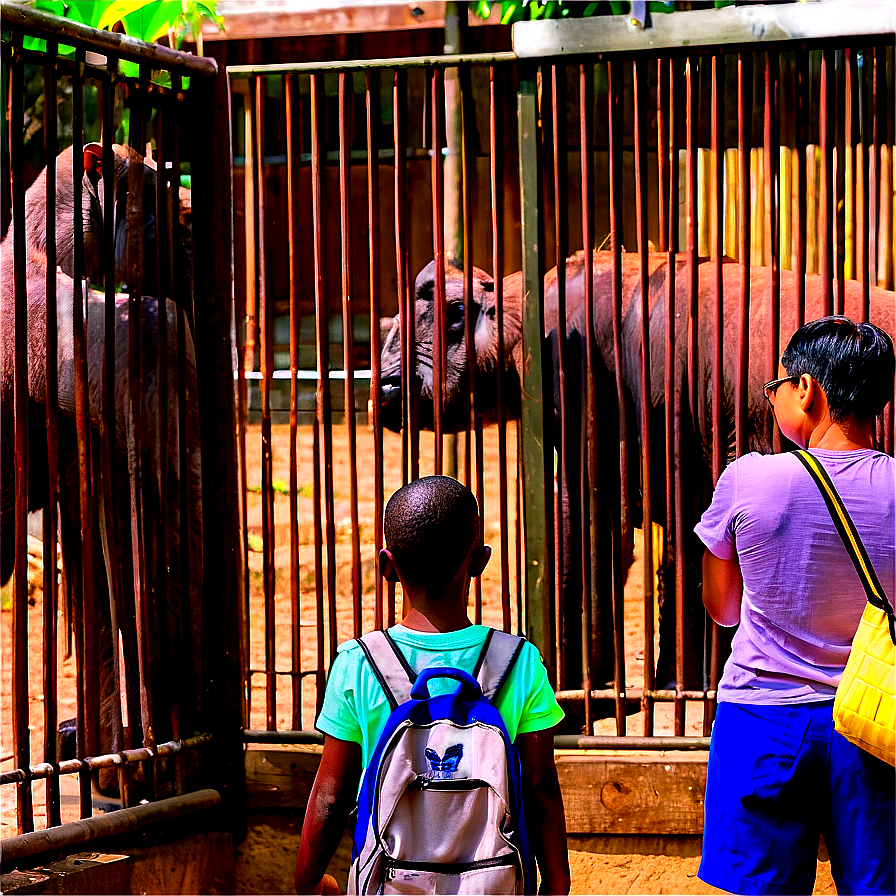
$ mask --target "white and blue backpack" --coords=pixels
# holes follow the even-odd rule
[[[494,701],[508,677],[523,647],[524,639],[490,629],[472,675],[457,668],[429,666],[416,676],[389,633],[376,631],[357,639],[393,710],[367,767],[360,793],[348,892],[360,894],[516,894],[530,892],[534,877],[522,806],[520,759]],[[460,683],[452,692],[430,697],[429,683],[446,677]]]

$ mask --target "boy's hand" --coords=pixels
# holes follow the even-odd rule
[[[333,876],[329,874],[324,874],[321,882],[321,886],[318,892],[324,896],[341,896],[341,890],[337,882]]]

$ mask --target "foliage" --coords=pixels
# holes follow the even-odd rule
[[[489,0],[477,0],[472,7],[475,14],[481,18],[486,19],[490,17],[493,7],[500,5],[500,24],[511,24],[518,21],[563,18],[575,18],[608,15],[631,15],[635,4],[626,0],[597,0],[597,2],[575,2],[560,0],[503,0],[498,4]],[[673,12],[682,7],[689,8],[694,4],[688,3],[677,3],[672,0],[652,0],[646,3],[646,11],[652,14]],[[714,7],[730,6],[735,0],[715,0]]]
[[[196,43],[198,52],[202,55],[202,19],[210,19],[221,29],[223,20],[216,12],[216,0],[124,0],[29,0],[28,6],[102,30],[121,29],[129,36],[151,43],[167,35],[169,46],[178,48],[187,36]],[[46,42],[30,37],[25,39],[25,48],[43,50]],[[61,46],[59,51],[64,55],[72,55],[73,48]],[[122,63],[123,74],[136,74],[136,66],[132,73],[129,66]]]

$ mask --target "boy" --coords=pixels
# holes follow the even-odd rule
[[[432,663],[472,672],[489,629],[471,624],[466,611],[470,581],[482,573],[491,557],[491,548],[483,543],[477,503],[471,492],[451,477],[433,476],[419,479],[398,490],[389,501],[384,514],[385,549],[380,552],[380,570],[386,581],[401,582],[410,611],[389,633],[416,674]],[[296,893],[340,893],[334,879],[325,872],[357,799],[362,769],[366,768],[390,712],[389,702],[357,643],[353,641],[341,645],[329,677],[325,700],[316,726],[325,734],[323,757],[308,802],[295,869]],[[520,755],[524,793],[524,809],[531,845],[541,877],[540,893],[569,893],[570,882],[564,812],[553,755],[553,729],[563,716],[550,687],[538,651],[526,642],[495,704]]]

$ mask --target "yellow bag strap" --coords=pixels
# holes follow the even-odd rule
[[[888,619],[891,639],[896,646],[896,615],[881,585],[854,524],[827,471],[817,458],[805,450],[795,450],[794,454],[812,476],[818,486],[838,532],[863,584],[869,603],[885,612]]]

